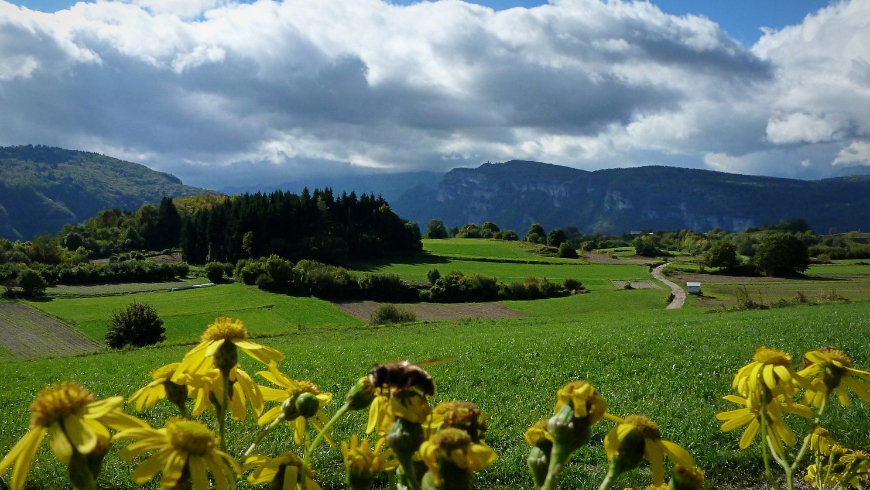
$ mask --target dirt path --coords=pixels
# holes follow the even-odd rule
[[[102,349],[100,345],[55,318],[22,303],[0,303],[0,344],[11,353],[20,358],[31,358],[72,355],[96,351]]]
[[[671,302],[667,307],[667,309],[676,309],[680,308],[684,305],[686,298],[685,290],[678,285],[665,278],[661,271],[670,263],[666,263],[655,268],[651,272],[653,277],[658,280],[669,286],[674,296],[673,300]]]

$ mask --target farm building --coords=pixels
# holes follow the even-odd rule
[[[701,293],[701,283],[699,282],[687,282],[686,285],[687,291],[689,294],[700,295]]]

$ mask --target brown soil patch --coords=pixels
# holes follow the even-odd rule
[[[417,304],[396,304],[397,308],[407,310],[414,313],[418,321],[431,321],[473,319],[521,318],[527,316],[498,303],[470,303],[448,304],[419,303]],[[372,314],[382,303],[368,301],[358,302],[334,303],[339,309],[363,321],[369,321]]]
[[[22,303],[0,303],[0,344],[14,355],[21,358],[31,358],[72,355],[96,351],[102,349],[100,345],[55,318]]]
[[[654,289],[659,290],[664,289],[660,286],[650,281],[611,281],[614,286],[618,289],[625,289],[626,285],[629,283],[632,289]]]
[[[608,255],[605,254],[586,252],[583,257],[586,260],[591,263],[600,264],[610,264],[633,265],[649,265],[655,261],[651,259],[636,258],[628,259],[615,259]]]

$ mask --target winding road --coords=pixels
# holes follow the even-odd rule
[[[666,263],[655,268],[651,271],[653,277],[667,285],[671,290],[674,296],[672,301],[667,307],[667,309],[676,309],[680,308],[684,305],[686,298],[686,293],[684,289],[678,285],[665,278],[662,272],[663,270],[670,263]]]

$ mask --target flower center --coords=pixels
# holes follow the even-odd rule
[[[211,451],[215,446],[216,442],[213,432],[201,423],[176,418],[167,423],[167,429],[170,441],[173,447],[185,452],[196,455],[204,455]]]
[[[844,367],[851,368],[851,361],[849,357],[843,352],[839,350],[829,348],[824,348],[819,350],[833,361],[840,363]]]
[[[77,412],[96,399],[94,395],[74,382],[65,382],[60,385],[53,385],[41,391],[30,407],[32,412],[30,428],[41,427],[47,428],[53,423],[69,415]]]
[[[201,337],[201,341],[205,342],[209,341],[226,340],[246,340],[248,336],[243,324],[241,320],[233,320],[227,317],[222,317],[217,319],[214,323],[210,324]]]
[[[772,349],[762,346],[755,353],[753,357],[753,361],[765,364],[780,365],[786,367],[791,367],[792,356],[785,352],[774,349]]]
[[[471,438],[465,431],[459,429],[447,428],[432,436],[432,443],[449,454],[452,451],[457,449],[464,450],[472,443]]]
[[[630,415],[625,418],[625,422],[634,426],[646,439],[655,440],[661,440],[661,435],[659,427],[653,422],[646,417],[641,415]]]

